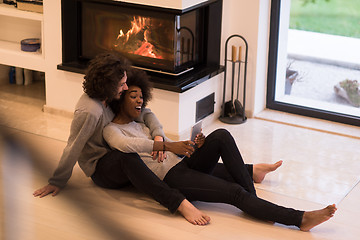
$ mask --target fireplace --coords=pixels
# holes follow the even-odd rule
[[[146,70],[154,83],[155,87],[178,92],[182,92],[222,71],[222,67],[219,65],[220,55],[220,44],[222,9],[222,0],[210,0],[184,10],[172,9],[108,0],[62,0],[62,11],[63,55],[62,64],[57,65],[59,69],[80,73],[84,73],[88,62],[99,53],[109,50],[114,50],[119,52],[129,59],[135,67]]]
[[[81,26],[81,44],[80,57],[86,59],[90,59],[100,52],[111,49],[118,51],[133,62],[134,66],[165,73],[163,74],[177,75],[197,65],[202,57],[203,52],[201,48],[203,40],[203,9],[196,9],[181,15],[176,15],[165,12],[144,11],[143,9],[126,6],[116,8],[112,5],[92,2],[82,2]]]

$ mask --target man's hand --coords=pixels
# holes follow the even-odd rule
[[[166,152],[164,151],[153,151],[151,154],[153,158],[153,160],[154,160],[158,159],[157,160],[159,163],[164,161],[165,158],[166,160],[167,155],[166,157]],[[155,136],[154,141],[159,141],[163,142],[163,137],[159,136]]]
[[[49,184],[37,190],[33,193],[34,197],[39,197],[41,198],[51,193],[52,193],[52,196],[56,196],[60,191],[60,188],[56,186]]]

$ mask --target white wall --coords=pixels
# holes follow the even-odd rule
[[[223,9],[222,42],[221,64],[224,64],[225,46],[225,42],[228,37],[234,34],[238,34],[244,37],[248,43],[249,49],[248,54],[246,101],[246,113],[248,117],[251,117],[265,108],[265,99],[266,85],[268,41],[269,17],[270,0],[255,0],[251,1],[245,0],[224,0]],[[230,83],[230,79],[228,78],[226,83]]]
[[[249,117],[265,108],[265,96],[267,57],[269,6],[270,0],[224,0],[223,11],[222,43],[221,64],[224,64],[224,46],[226,38],[233,34],[239,34],[247,39],[249,46],[247,88],[246,113]],[[57,65],[62,62],[61,51],[61,0],[52,0],[50,1],[44,1],[44,15],[45,53],[47,57],[46,68],[46,104],[45,108],[62,110],[72,112],[77,101],[82,92],[82,85],[83,75],[57,70]],[[174,2],[183,6],[183,4],[189,5],[192,1],[195,5],[203,0],[191,0],[181,1],[179,0]],[[157,0],[143,0],[144,3],[152,2]],[[166,3],[172,3],[175,1],[160,1]],[[156,94],[153,99],[156,101]]]
[[[77,101],[82,93],[82,83],[83,75],[57,70],[57,65],[62,62],[62,52],[61,29],[61,0],[53,0],[49,1],[44,1],[44,37],[45,53],[47,61],[46,62],[45,79],[46,93],[46,104],[45,108],[50,108],[72,112]]]
[[[195,125],[196,113],[196,102],[208,96],[213,93],[215,93],[214,113],[202,120],[203,122],[203,127],[209,125],[220,115],[221,107],[221,99],[222,93],[221,88],[222,84],[223,74],[218,74],[212,78],[182,93],[171,92],[159,89],[154,89],[153,93],[153,97],[148,107],[156,114],[163,126],[167,136],[174,140],[179,139],[189,139],[191,126]]]

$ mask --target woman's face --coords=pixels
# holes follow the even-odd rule
[[[123,106],[123,110],[122,114],[125,114],[132,119],[135,119],[140,116],[143,103],[143,97],[141,89],[137,86],[130,86],[126,92],[125,91]]]

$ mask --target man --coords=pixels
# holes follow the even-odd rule
[[[138,189],[148,194],[168,209],[173,213],[177,210],[190,222],[197,225],[206,225],[211,219],[194,207],[178,190],[169,188],[166,184],[150,171],[137,154],[128,154],[115,150],[111,150],[103,138],[103,128],[115,117],[109,106],[110,101],[119,99],[123,91],[128,89],[126,84],[129,65],[125,59],[115,52],[99,54],[91,61],[86,73],[83,84],[84,93],[80,98],[76,106],[71,126],[69,138],[58,165],[53,175],[49,180],[49,184],[35,191],[32,195],[41,197],[51,194],[55,197],[65,185],[71,176],[74,165],[78,162],[85,175],[92,178],[95,184],[102,187],[116,189],[132,184]],[[164,134],[161,125],[153,113],[148,109],[144,109],[141,115],[137,121],[145,123],[149,128],[154,139],[162,141]],[[153,155],[162,158],[162,152]]]

